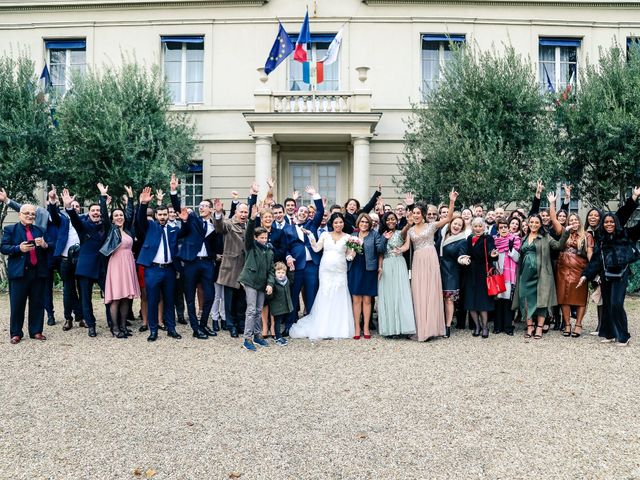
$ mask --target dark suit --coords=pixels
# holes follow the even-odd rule
[[[148,305],[147,310],[149,330],[153,334],[157,334],[158,326],[158,307],[161,297],[164,301],[163,306],[163,315],[168,331],[175,331],[176,326],[175,319],[174,297],[176,277],[175,265],[177,261],[178,251],[178,238],[187,234],[189,227],[181,222],[181,226],[172,226],[168,224],[164,227],[155,221],[146,218],[147,204],[140,204],[136,216],[136,233],[142,244],[137,260],[138,264],[144,266],[144,278]],[[154,263],[154,259],[160,247],[165,228],[168,247],[172,261],[166,265]]]
[[[81,243],[75,272],[79,282],[81,300],[84,319],[88,327],[95,328],[96,322],[92,305],[92,295],[94,284],[98,284],[103,292],[106,269],[106,259],[99,251],[105,241],[107,233],[107,225],[104,221],[94,222],[87,217],[82,219],[74,209],[65,209],[73,226],[79,235]],[[106,197],[101,195],[100,202],[103,219],[107,218]],[[106,306],[107,325],[111,328],[112,324],[109,310]]]
[[[30,262],[30,253],[23,253],[20,249],[20,243],[27,241],[27,233],[22,222],[4,228],[2,243],[0,251],[9,258],[7,266],[8,271],[10,298],[10,336],[23,338],[23,330],[25,311],[27,300],[29,301],[28,329],[30,337],[43,332],[44,320],[44,296],[48,271],[47,252],[45,248],[35,247],[37,261],[34,267]],[[45,237],[45,231],[32,224],[30,228],[33,238]]]
[[[192,212],[185,223],[187,227],[178,256],[182,263],[184,274],[184,290],[190,324],[193,331],[198,332],[201,326],[206,328],[211,309],[213,305],[215,291],[214,286],[215,261],[217,252],[217,246],[215,229],[212,223],[210,227],[213,231],[207,235],[209,228],[205,230],[204,221]],[[196,294],[198,282],[202,285],[204,297],[201,316],[198,320],[195,304]],[[182,210],[176,194],[171,196],[171,202],[176,212]],[[200,255],[204,245],[207,255]]]
[[[289,225],[283,229],[287,246],[287,257],[291,256],[295,262],[294,278],[291,288],[291,292],[294,308],[287,321],[286,326],[287,331],[296,320],[300,305],[299,298],[301,291],[304,285],[304,299],[306,311],[310,312],[314,302],[319,287],[318,271],[321,255],[322,254],[314,252],[307,237],[303,235],[303,240],[301,240],[296,225]],[[314,199],[316,210],[314,217],[306,221],[303,227],[315,234],[316,234],[324,213],[324,207],[321,199]],[[311,260],[308,262],[306,258],[307,248],[310,254]]]

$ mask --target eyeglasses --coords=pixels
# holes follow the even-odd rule
[[[501,225],[497,228],[502,229],[508,229],[508,226],[506,225]]]
[[[27,216],[31,216],[35,217],[35,213],[33,212],[21,212],[22,215]]]
[[[205,208],[210,208],[210,205],[207,203],[202,203],[198,205],[200,206],[198,207],[202,208],[207,207]]]

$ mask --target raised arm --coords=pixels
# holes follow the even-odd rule
[[[554,230],[557,235],[561,235],[563,227],[557,219],[556,208],[555,208],[557,196],[554,192],[548,192],[547,197],[549,204],[549,212],[551,220]]]
[[[632,191],[632,194],[627,200],[624,205],[619,208],[616,213],[621,226],[624,227],[631,217],[638,206],[638,198],[640,194],[640,187],[635,186]]]
[[[145,237],[148,230],[149,225],[149,221],[146,215],[147,208],[153,197],[150,187],[145,187],[142,191],[139,197],[139,203],[137,212],[136,217],[136,234],[141,237]]]
[[[257,205],[253,204],[251,212],[251,216],[247,224],[245,235],[245,248],[247,252],[256,247],[255,246],[254,239],[254,235],[256,224],[257,209]]]
[[[446,218],[439,221],[435,224],[436,229],[440,229],[451,221],[453,217],[455,202],[458,196],[458,192],[455,191],[455,189],[452,189],[449,196],[449,206],[448,213]]]
[[[570,212],[571,192],[572,187],[569,185],[564,184],[563,187],[565,194],[563,201],[563,204],[561,205],[561,209],[566,211],[568,213]]]
[[[378,199],[381,195],[381,183],[379,179],[377,182],[377,189],[373,194],[371,198],[367,204],[361,209],[359,213],[368,213],[373,209],[374,209]]]
[[[325,239],[328,234],[326,232],[320,236],[318,241],[315,240],[315,237],[312,232],[308,230],[303,228],[302,230],[304,234],[308,237],[312,248],[316,253],[322,251],[324,247],[324,243]]]
[[[312,196],[316,209],[314,216],[311,222],[312,231],[317,231],[321,223],[324,213],[324,205],[321,196],[317,192],[314,187],[308,185],[305,189],[306,193]]]
[[[107,208],[108,186],[104,186],[102,183],[98,183],[97,186],[100,192],[100,199],[99,201],[102,221],[108,229],[111,225],[108,209]]]
[[[539,213],[540,207],[541,198],[541,194],[544,188],[543,184],[541,179],[538,179],[536,187],[536,191],[533,199],[531,208],[528,216]]]
[[[66,211],[74,228],[79,235],[83,235],[85,232],[85,227],[84,223],[80,218],[75,210],[71,205],[76,196],[71,196],[67,189],[63,189],[62,196],[62,200]]]

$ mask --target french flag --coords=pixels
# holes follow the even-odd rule
[[[307,9],[296,44],[294,54],[294,60],[301,62],[308,62],[307,45],[311,42],[308,11]]]

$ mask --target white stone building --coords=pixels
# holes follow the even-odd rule
[[[421,91],[437,85],[440,67],[448,58],[448,39],[490,49],[508,43],[531,58],[543,89],[551,83],[557,90],[576,79],[575,71],[589,58],[596,59],[599,46],[608,47],[614,40],[623,45],[640,34],[640,2],[621,0],[319,0],[313,1],[267,0],[0,0],[0,51],[27,49],[40,71],[47,61],[55,87],[62,91],[69,87],[70,71],[121,63],[123,55],[135,56],[137,62],[161,64],[175,100],[175,109],[188,112],[196,122],[201,147],[187,182],[186,203],[196,205],[202,196],[228,198],[232,189],[244,191],[255,178],[263,184],[269,175],[277,179],[276,196],[282,199],[289,192],[313,183],[332,201],[343,202],[352,195],[362,201],[368,198],[378,177],[382,180],[386,198],[398,196],[391,183],[402,151],[402,139],[411,103],[421,99]],[[301,81],[301,65],[287,59],[263,82],[257,69],[264,64],[277,32],[279,18],[290,35],[297,35],[307,5],[310,13],[313,54],[319,59],[338,30],[343,26],[343,41],[338,61],[325,70],[325,80],[314,93]]]

